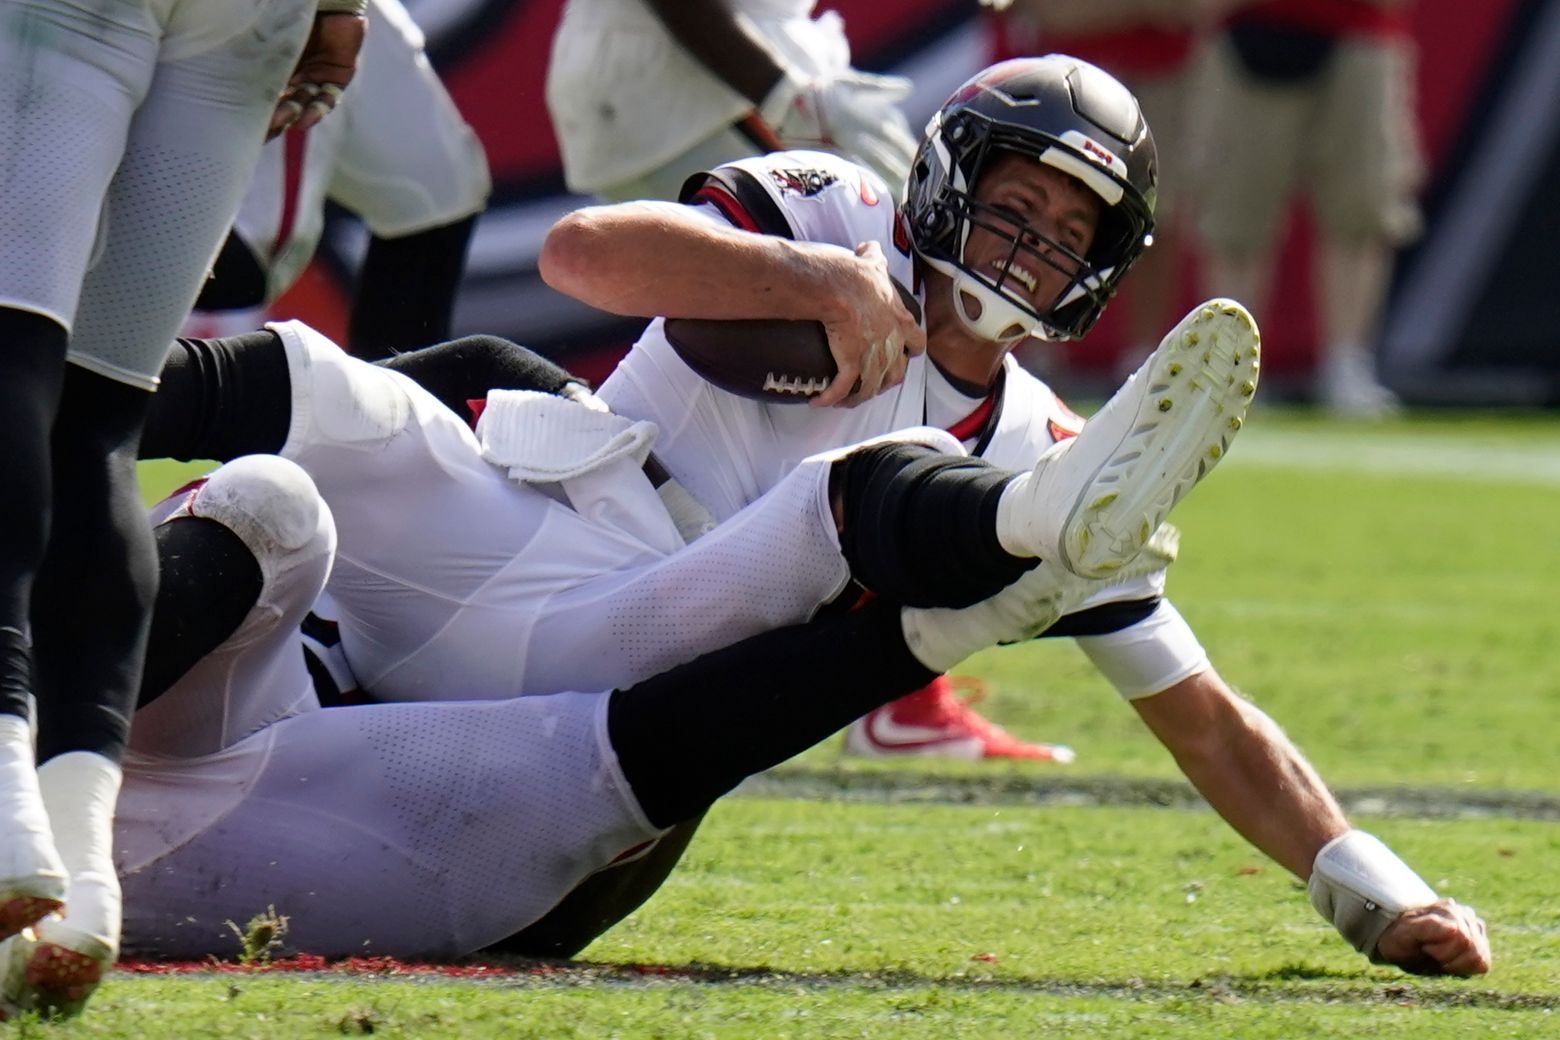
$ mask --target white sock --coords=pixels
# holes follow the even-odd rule
[[[1023,507],[1028,505],[1027,486],[1033,478],[1033,473],[1021,473],[1008,483],[999,499],[995,519],[996,536],[1003,550],[1015,556],[1032,557],[1037,555],[1035,549],[1029,546],[1026,534],[1028,515]]]
[[[990,645],[989,639],[975,626],[968,625],[956,610],[904,607],[901,611],[901,626],[907,647],[920,662],[934,672],[945,673],[969,656]]]
[[[39,783],[55,835],[55,842],[70,876],[70,889],[62,925],[40,926],[40,937],[56,941],[50,931],[69,941],[75,934],[99,941],[113,951],[118,949],[122,912],[121,892],[112,857],[113,819],[122,777],[121,766],[95,753],[82,751],[61,754],[38,768]]]
[[[49,823],[39,792],[30,725],[26,720],[14,715],[0,714],[0,880],[18,882],[41,870],[58,873],[58,863],[49,854]]]
[[[1042,468],[1053,458],[1067,451],[1074,442],[1072,438],[1055,443],[1042,454],[1031,471],[1019,474],[1006,485],[999,499],[995,519],[996,537],[1003,550],[1015,556],[1044,558],[1054,553],[1062,524],[1062,517],[1044,512],[1046,506],[1035,501],[1036,494],[1032,486]]]

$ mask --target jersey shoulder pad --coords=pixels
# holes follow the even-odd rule
[[[681,195],[683,202],[712,204],[735,226],[804,241],[828,242],[852,248],[863,241],[878,240],[887,248],[892,240],[895,212],[894,200],[878,175],[837,155],[815,151],[791,150],[738,160],[689,179]]]

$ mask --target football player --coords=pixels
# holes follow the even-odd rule
[[[81,1008],[118,946],[121,901],[111,862],[111,820],[126,733],[141,669],[155,570],[153,543],[139,506],[133,451],[170,340],[184,318],[233,214],[265,134],[293,123],[312,124],[329,112],[350,77],[362,35],[361,3],[348,0],[314,0],[220,0],[70,4],[36,0],[3,0],[0,5],[0,433],[7,448],[0,508],[0,939],[37,924],[0,965],[0,990],[29,1004],[69,1013]],[[30,699],[36,697],[37,755],[29,731]]]
[[[1150,239],[1158,164],[1152,138],[1130,93],[1092,65],[1057,57],[1000,64],[970,82],[934,119],[910,177],[903,208],[870,172],[830,156],[792,151],[733,163],[688,183],[687,206],[602,207],[581,211],[556,226],[542,255],[542,272],[560,288],[605,309],[644,314],[722,314],[824,319],[841,373],[815,404],[838,403],[858,380],[857,407],[818,412],[738,398],[710,386],[681,361],[654,322],[602,391],[619,413],[654,420],[661,430],[657,451],[696,498],[721,520],[771,484],[790,464],[812,452],[921,422],[953,431],[973,453],[1011,467],[1079,429],[1082,421],[1009,355],[1031,336],[1069,338],[1084,335]],[[860,754],[1003,755],[1016,741],[1005,733],[987,733],[942,679],[904,703],[888,705],[848,729],[846,748]],[[922,290],[928,316],[924,333],[894,299],[883,273]],[[909,360],[880,348],[898,340],[929,344],[928,360]],[[654,279],[630,274],[646,260],[641,251],[678,259],[657,265]],[[610,271],[584,249],[609,242],[615,259]],[[871,401],[873,389],[909,378]],[[1155,623],[1177,626],[1167,606]]]
[[[491,188],[485,153],[424,54],[424,36],[398,0],[368,0],[368,30],[353,91],[344,96],[333,118],[307,130],[291,130],[266,145],[226,241],[186,328],[188,335],[210,337],[249,331],[262,323],[261,312],[294,285],[315,253],[323,230],[327,198],[363,219],[371,235],[353,291],[347,346],[357,355],[372,359],[446,340],[471,234]]]
[[[897,105],[910,90],[909,81],[855,71],[839,14],[830,10],[813,17],[813,0],[777,3],[743,0],[569,0],[554,39],[547,79],[548,103],[570,189],[612,201],[676,198],[687,177],[726,162],[784,148],[811,148],[834,152],[867,164],[897,193],[905,181],[917,142]],[[849,729],[844,747],[848,754],[1072,761],[1069,747],[1023,741],[987,720],[973,707],[980,685],[969,680],[943,677]]]
[[[150,658],[117,818],[118,860],[126,895],[125,949],[139,955],[196,958],[231,952],[230,922],[273,905],[292,920],[288,945],[317,954],[450,958],[497,943],[538,955],[571,954],[631,908],[619,892],[629,883],[642,899],[671,865],[659,845],[746,777],[806,749],[869,707],[927,682],[931,673],[992,642],[1031,637],[1070,606],[1083,586],[1049,561],[1026,571],[996,597],[959,610],[911,609],[888,601],[768,633],[610,692],[561,692],[503,699],[320,708],[301,650],[300,624],[325,585],[338,544],[332,513],[302,469],[280,457],[242,456],[157,508],[164,573]],[[677,640],[684,604],[667,601],[640,605],[628,594],[611,639],[622,648]],[[471,661],[442,675],[441,697],[492,696],[479,663]],[[827,496],[845,525],[874,518],[879,505],[842,485]],[[607,870],[615,893],[552,915],[555,905]],[[749,608],[723,595],[692,604],[740,631]],[[892,467],[900,442],[887,442],[851,465],[857,480]],[[560,646],[558,667],[589,673],[596,667]],[[683,597],[720,584],[717,572],[694,573]],[[950,579],[924,554],[928,589],[948,589]],[[531,572],[561,563],[559,542],[552,561],[525,555]],[[777,554],[797,551],[771,530],[766,541]],[[946,512],[930,495],[906,512]],[[744,734],[711,751],[707,734]],[[506,656],[511,647],[488,646],[486,656]]]
[[[917,686],[982,646],[1028,638],[1081,616],[1078,607],[1173,556],[1173,542],[1157,541],[1102,581],[1076,577],[1055,558],[1030,567],[997,593],[964,609],[908,608],[894,601],[904,591],[930,598],[969,598],[973,580],[923,548],[885,569],[893,544],[853,562],[852,573],[895,589],[864,608],[777,630],[606,693],[557,693],[479,702],[416,703],[321,710],[298,648],[298,625],[325,584],[338,541],[331,511],[305,472],[281,458],[241,457],[159,507],[157,533],[165,570],[151,659],[119,816],[120,866],[128,894],[127,949],[175,958],[225,954],[232,941],[227,925],[272,904],[293,920],[290,944],[315,953],[450,957],[498,943],[530,954],[572,954],[655,888],[705,808],[746,776],[791,756],[867,709]],[[1410,869],[1367,834],[1341,828],[1316,858],[1311,899],[1361,950],[1418,971],[1486,971],[1490,956],[1481,921],[1465,908],[1437,900]],[[978,462],[934,456],[898,437],[836,456],[803,524],[824,517],[840,539],[861,526],[906,540],[956,524],[974,540],[983,525],[960,514],[999,507],[1003,479]],[[294,455],[318,467],[322,455],[298,447],[332,439],[370,469],[376,456],[408,457],[352,419],[325,434],[308,428],[341,415],[317,410],[318,394],[293,393],[291,414],[272,415],[268,437],[283,429]],[[350,359],[300,352],[297,327],[283,326],[242,343],[189,344],[209,370],[285,348],[291,371],[326,386],[352,376]],[[686,622],[675,601],[640,610],[631,594],[609,637],[620,648],[679,639]],[[450,468],[445,489],[408,474],[408,484],[446,508],[443,538],[480,537],[463,485],[481,480],[475,468]],[[772,528],[733,562],[782,576],[808,562]],[[718,591],[724,575],[705,569],[682,586],[735,630],[750,607]],[[382,381],[411,423],[427,424],[427,393],[386,372]],[[1274,835],[1317,828],[1281,790],[1273,792]],[[491,693],[467,682],[474,662],[449,661],[442,696]],[[423,375],[447,404],[473,396],[471,382]],[[1313,774],[1303,768],[1287,779],[1299,802],[1327,798]],[[483,380],[481,353],[454,343],[455,363]],[[1267,753],[1287,751],[1284,739],[1251,708]],[[619,517],[574,532],[621,541],[625,528]],[[554,570],[565,564],[566,542],[551,556],[526,555],[527,569]],[[611,423],[585,439],[608,452],[624,431]],[[379,536],[420,521],[380,509]],[[574,503],[584,488],[571,476],[546,486]],[[498,394],[482,417],[483,441],[508,400]],[[567,394],[567,379],[542,372],[531,384]],[[554,402],[584,430],[587,404]],[[914,494],[885,493],[916,469]],[[185,418],[182,437],[206,437],[202,422]],[[223,434],[231,451],[254,432]],[[513,643],[491,643],[484,653],[502,657]],[[1307,837],[1287,836],[1285,848],[1304,849]],[[486,505],[514,519],[498,496]]]
[[[630,204],[578,210],[557,224],[543,249],[542,273],[554,286],[598,307],[626,314],[822,320],[840,373],[813,405],[854,404],[853,408],[801,407],[729,394],[702,379],[683,362],[655,320],[600,392],[616,413],[658,424],[657,457],[719,521],[785,479],[798,458],[919,422],[955,431],[974,454],[1002,465],[1055,450],[1080,428],[1076,417],[1010,357],[1025,338],[1070,339],[1088,332],[1120,280],[1151,241],[1156,162],[1153,139],[1131,94],[1108,74],[1084,62],[1056,55],[998,63],[963,85],[930,122],[899,207],[872,172],[828,154],[790,151],[731,163],[688,183],[684,205]],[[1233,692],[1212,666],[1189,626],[1163,595],[1163,574],[1112,587],[1077,624],[1078,643],[1166,746],[1206,798],[1247,839],[1301,878],[1315,878],[1340,844],[1354,846],[1346,819],[1301,755],[1266,716]],[[1163,384],[1165,348],[1184,338],[1208,343],[1210,330],[1181,324],[1115,398]],[[890,281],[917,286],[925,316],[925,355],[898,350],[923,338]],[[1256,349],[1254,330],[1211,379],[1223,386],[1235,362]],[[1228,313],[1226,333],[1250,320]]]

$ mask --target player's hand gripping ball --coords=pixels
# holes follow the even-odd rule
[[[674,350],[691,369],[713,385],[738,396],[782,403],[803,403],[827,389],[838,372],[822,322],[810,320],[666,318],[663,331]],[[896,280],[895,285],[906,308],[919,323],[921,310],[912,293]]]

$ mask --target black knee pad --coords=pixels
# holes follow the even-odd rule
[[[859,450],[835,465],[830,487],[845,509],[841,548],[856,580],[876,595],[907,606],[963,607],[991,596],[1037,564],[1036,560],[1012,556],[1001,547],[996,535],[995,519],[998,501],[1012,474],[979,459],[944,455],[919,444],[886,443]]]

